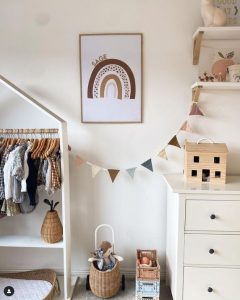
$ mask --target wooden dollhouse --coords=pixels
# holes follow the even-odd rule
[[[194,143],[186,142],[185,147],[185,160],[184,167],[185,181],[192,183],[200,183],[204,182],[225,184],[226,180],[226,166],[228,150],[226,144],[222,143]]]

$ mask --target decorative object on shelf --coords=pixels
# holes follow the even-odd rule
[[[229,26],[236,26],[240,25],[240,0],[214,0],[214,4],[218,7],[224,9],[226,13],[227,17],[227,21],[226,25]]]
[[[44,219],[41,230],[41,236],[44,241],[48,243],[55,243],[61,241],[63,236],[63,227],[57,212],[55,209],[59,202],[57,202],[54,204],[53,200],[49,201],[48,199],[44,199],[44,203],[45,203],[50,206],[50,210],[47,213]]]
[[[157,256],[157,250],[143,250],[137,249],[136,268],[136,299],[159,299],[160,293],[160,267]]]
[[[0,290],[3,291],[4,287],[9,286],[14,286],[14,298],[21,299],[38,299],[51,300],[55,298],[55,295],[60,293],[59,285],[56,273],[52,270],[48,269],[37,269],[39,270],[21,272],[15,273],[6,273],[0,274]]]
[[[215,6],[213,0],[201,0],[201,13],[204,23],[205,26],[223,26],[225,25],[227,21],[227,17],[226,12],[222,9]]]
[[[121,281],[120,268],[120,263],[124,259],[114,253],[114,233],[113,229],[110,225],[106,224],[101,224],[96,228],[95,233],[95,251],[93,256],[87,260],[91,263],[89,276],[87,276],[86,287],[87,289],[91,289],[92,293],[98,297],[103,298],[110,298],[116,295],[120,288],[122,281],[122,289],[126,288],[125,287],[125,278],[123,274]],[[112,238],[112,242],[103,241],[98,248],[98,236],[98,230],[103,227],[111,229]]]
[[[87,123],[142,123],[142,33],[137,33],[115,34],[80,34],[80,52],[81,92],[81,114],[82,122]],[[123,45],[129,45],[124,48]]]
[[[225,81],[229,66],[234,65],[234,61],[232,59],[234,55],[234,51],[230,51],[232,52],[227,53],[225,57],[221,52],[218,52],[218,54],[221,58],[214,63],[212,67],[212,73],[213,73],[215,78],[219,81]]]
[[[240,82],[240,64],[235,64],[237,65],[232,65],[228,67],[229,77],[230,81],[233,82]]]
[[[227,158],[228,150],[226,144],[222,143],[213,143],[212,141],[209,143],[199,143],[203,140],[208,140],[203,138],[196,143],[191,143],[186,141],[185,148],[185,155],[184,172],[186,181],[194,183],[200,183],[205,182],[225,184],[226,180],[226,170]]]
[[[206,74],[208,73],[206,72],[204,72],[203,75],[198,77],[201,82],[213,82],[214,80],[214,76]]]

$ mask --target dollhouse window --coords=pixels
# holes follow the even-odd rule
[[[209,182],[210,180],[210,170],[208,169],[203,169],[202,172],[202,182]]]
[[[215,164],[219,164],[220,162],[220,157],[214,157],[214,162]]]
[[[199,163],[199,156],[194,156],[194,163]]]
[[[221,172],[219,171],[215,171],[215,178],[221,178]]]
[[[192,170],[192,177],[197,177],[197,170]]]

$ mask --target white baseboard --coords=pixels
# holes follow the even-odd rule
[[[89,273],[89,269],[75,269],[77,270],[72,270],[71,274],[73,275],[71,276],[77,276],[81,278],[86,278]],[[125,275],[128,278],[135,278],[136,272],[136,270],[134,269],[125,268],[121,268],[121,273]],[[2,273],[7,272],[5,273],[17,272],[21,272],[28,271],[32,269],[30,266],[29,268],[19,269],[6,269],[8,270],[1,269],[0,272]],[[53,268],[58,275],[63,275],[63,269],[61,268]],[[166,277],[166,272],[161,271],[161,281],[165,281]]]

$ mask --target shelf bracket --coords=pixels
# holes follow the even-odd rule
[[[193,49],[193,65],[198,65],[199,62],[200,52],[201,45],[204,32],[203,31],[199,31],[197,35],[194,40]]]
[[[193,103],[197,103],[199,99],[200,94],[202,87],[203,86],[198,86],[192,89],[192,101]]]

